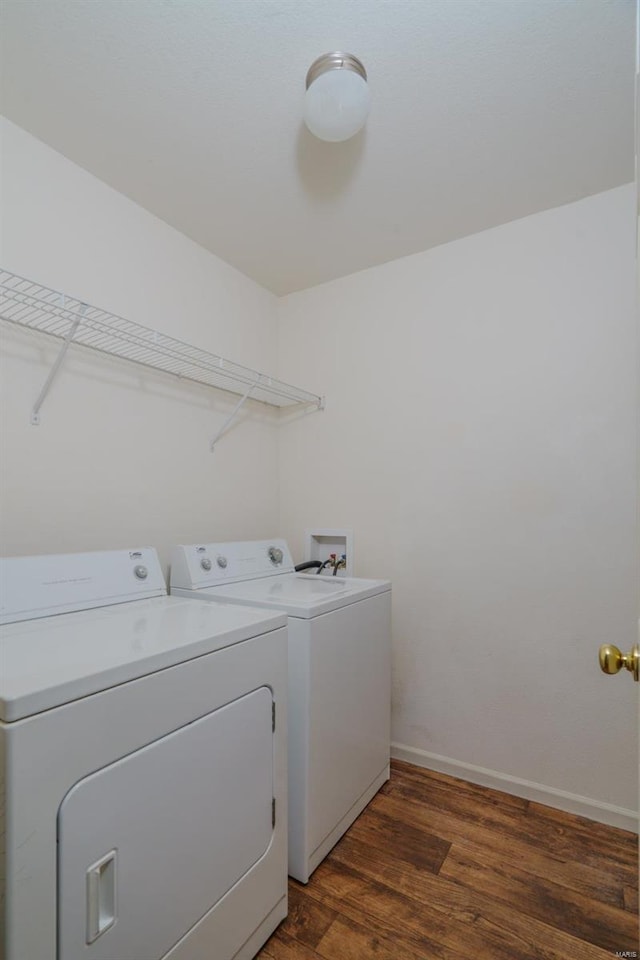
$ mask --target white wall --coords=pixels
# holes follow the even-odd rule
[[[279,306],[280,376],[327,395],[327,411],[295,419],[281,430],[265,406],[255,404],[210,455],[207,442],[235,401],[226,395],[77,351],[71,353],[43,408],[41,426],[30,426],[29,413],[58,348],[41,337],[5,329],[2,380],[2,552],[11,554],[98,549],[148,543],[158,546],[164,561],[173,541],[285,535],[300,558],[306,527],[354,527],[357,575],[390,576],[394,582],[394,737],[399,752],[419,762],[506,787],[615,822],[637,803],[633,751],[635,690],[628,677],[604,678],[594,659],[600,642],[633,643],[636,611],[634,434],[636,339],[634,308],[634,195],[628,186],[285,298],[281,301],[26,133],[6,122],[3,126],[2,266],[253,367],[275,371]]]
[[[41,411],[41,426],[30,426],[30,412],[60,343],[6,328],[3,332],[2,404],[3,414],[2,525],[0,532],[3,553],[60,552],[150,544],[158,547],[165,562],[172,542],[275,535],[276,531],[277,481],[275,421],[266,406],[249,403],[247,414],[210,454],[209,441],[237,398],[220,392],[178,382],[122,363],[72,350]],[[276,372],[276,297],[16,126],[2,122],[2,265],[10,270],[259,370]]]
[[[637,332],[634,305],[634,189],[630,185],[284,298],[280,303],[280,375],[327,395],[326,412],[301,420],[280,435],[280,530],[301,557],[305,527],[353,527],[357,575],[391,577],[394,591],[394,738],[398,755],[474,779],[527,795],[629,826],[625,811],[637,809],[635,686],[628,675],[606,678],[597,668],[597,646],[608,641],[627,649],[634,641],[636,616],[635,435]]]

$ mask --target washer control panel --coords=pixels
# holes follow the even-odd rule
[[[285,541],[275,539],[267,541],[247,541],[184,545],[176,546],[172,552],[171,565],[171,588],[191,589],[294,572],[293,560]]]

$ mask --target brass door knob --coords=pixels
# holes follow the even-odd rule
[[[634,646],[629,653],[623,654],[616,646],[607,644],[600,647],[599,652],[599,659],[600,667],[603,672],[611,675],[618,673],[622,667],[633,673],[635,682],[640,679],[640,649],[638,645]]]

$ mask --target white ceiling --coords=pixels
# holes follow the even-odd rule
[[[3,0],[3,111],[9,118],[277,294],[303,288],[613,187],[633,178],[634,1],[630,0]],[[365,131],[344,144],[324,144],[308,134],[301,121],[306,70],[318,54],[337,49],[355,53],[367,68],[374,103]]]

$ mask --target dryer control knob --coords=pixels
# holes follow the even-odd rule
[[[212,563],[210,559],[208,558],[203,558],[200,563],[202,569],[206,571],[210,571],[212,567]]]
[[[218,566],[223,569],[227,567],[227,562],[228,564],[227,558],[223,556],[217,556],[216,561]]]
[[[136,565],[133,572],[137,578],[141,580],[145,580],[148,576],[148,572],[147,568],[143,565]]]
[[[278,565],[282,563],[283,559],[283,550],[273,546],[269,548],[268,553],[269,558],[274,565]]]

